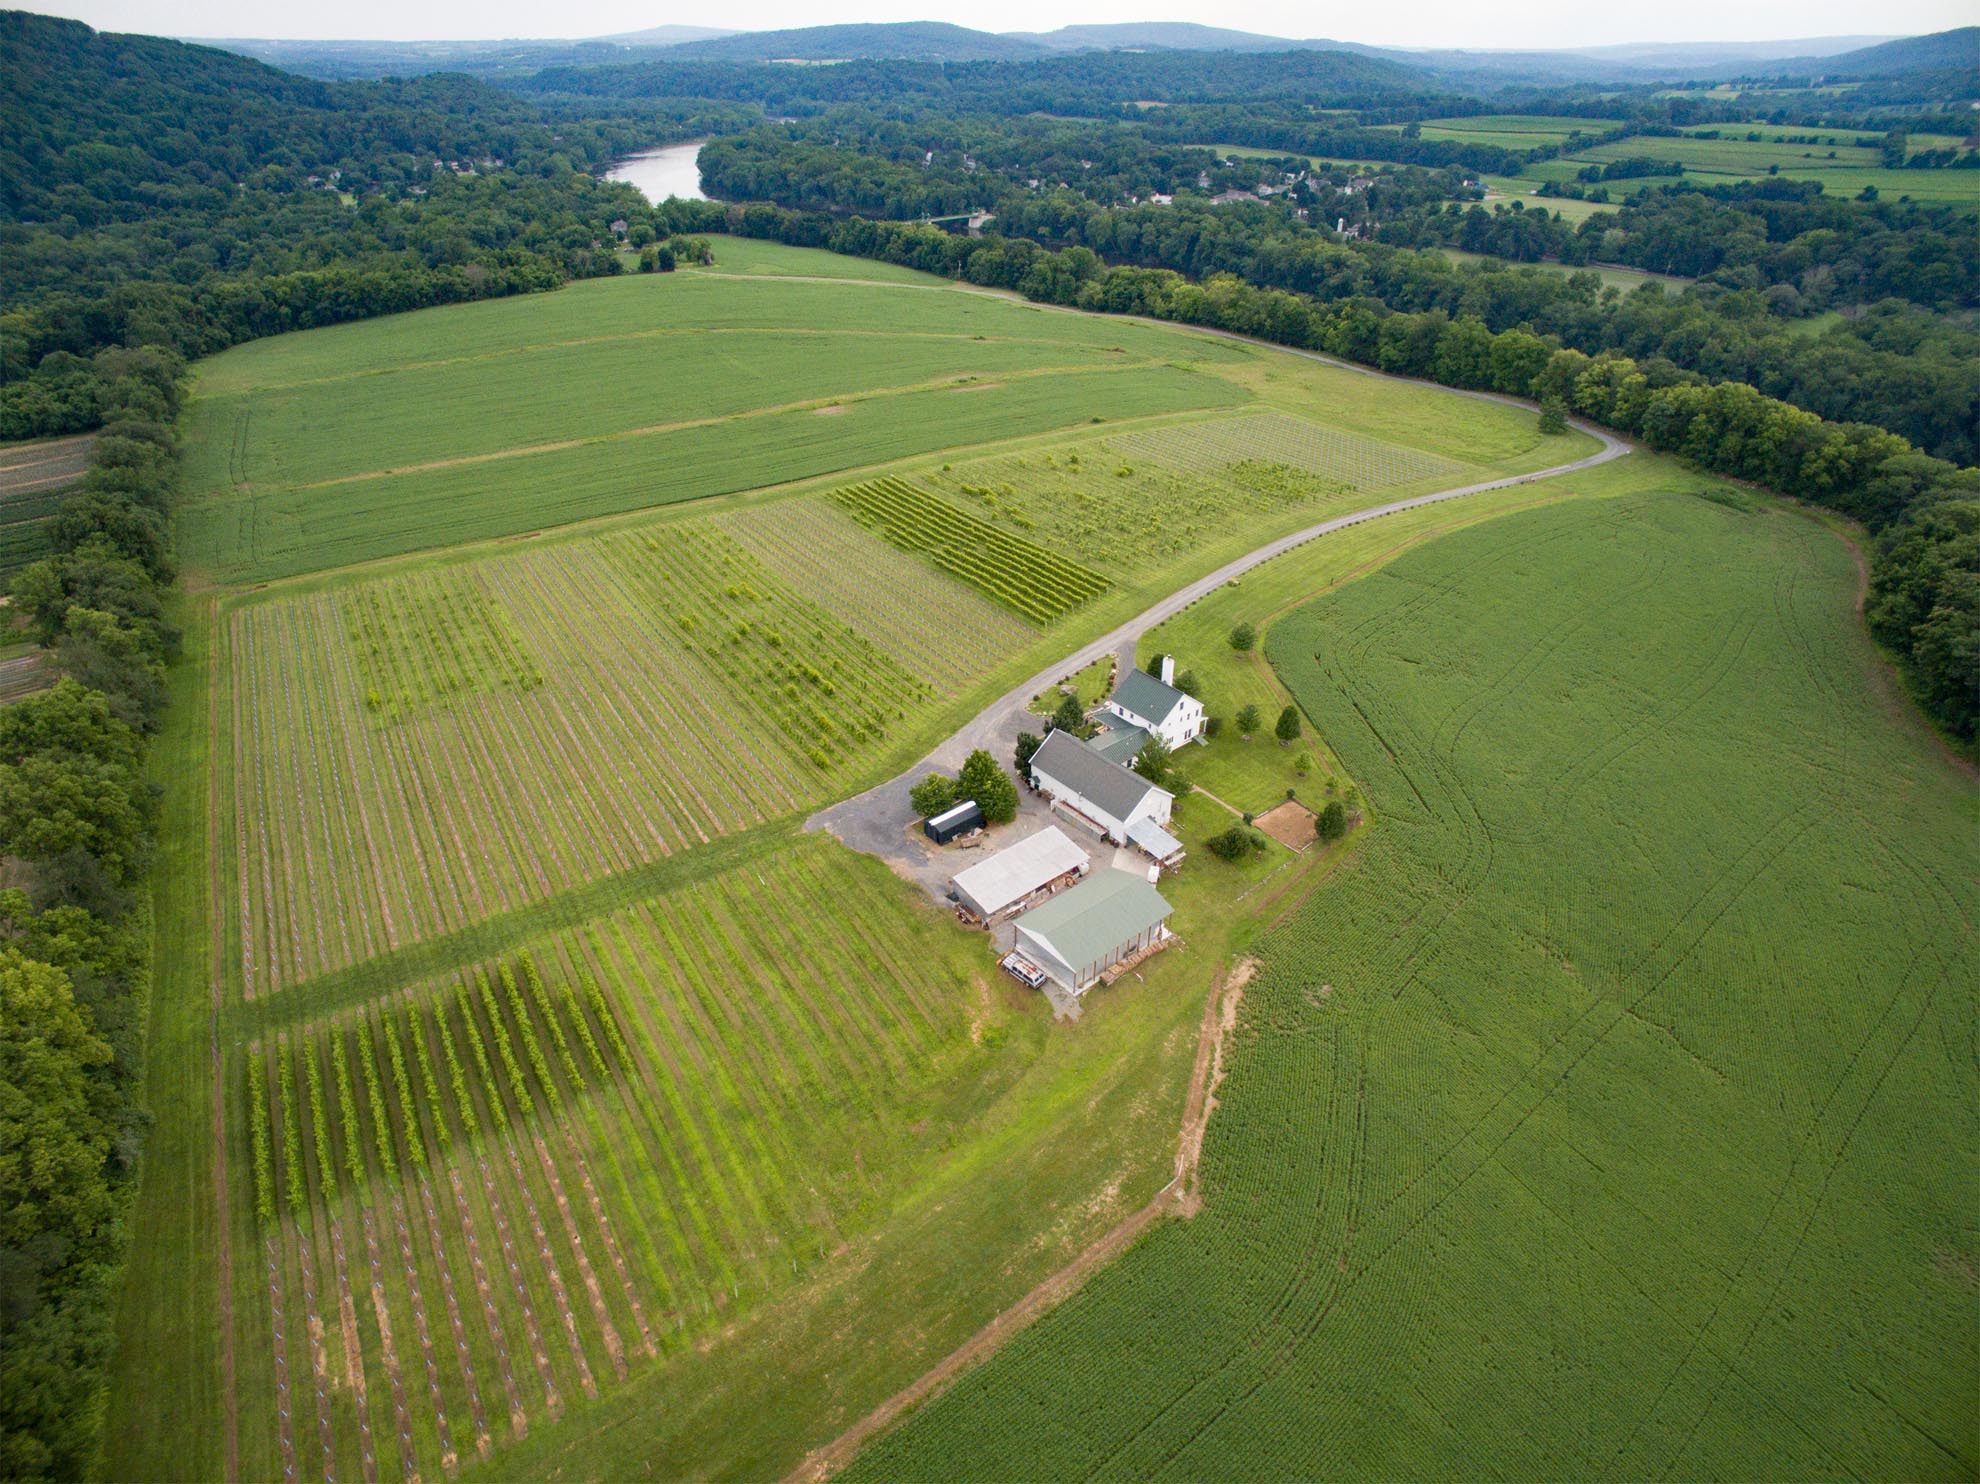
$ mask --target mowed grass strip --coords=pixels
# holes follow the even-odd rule
[[[327,1019],[303,1021],[246,1049],[228,1111],[243,1218],[288,1260],[243,1265],[236,1283],[285,1316],[291,1397],[277,1392],[272,1326],[241,1327],[248,1473],[281,1466],[280,1409],[311,1398],[290,1435],[309,1472],[373,1459],[383,1477],[444,1472],[466,1457],[491,1454],[553,1420],[573,1401],[681,1351],[791,1284],[884,1210],[892,1190],[944,1143],[936,1130],[1008,1080],[971,1036],[979,948],[877,866],[817,837],[800,837],[786,850]],[[341,1268],[357,1280],[345,1294],[327,1280]]]
[[[1204,1210],[1155,1232],[1058,1310],[869,1450],[848,1477],[907,1481],[973,1473],[1063,1477],[1215,1474],[1238,1456],[1258,1475],[1960,1476],[1978,1459],[1968,1195],[1980,1181],[1975,1064],[1966,1050],[1975,1009],[1980,793],[1887,693],[1853,607],[1857,576],[1845,546],[1815,522],[1778,508],[1654,493],[1536,508],[1434,541],[1276,623],[1264,643],[1294,697],[1363,785],[1376,817],[1359,856],[1266,939],[1203,1155]]]

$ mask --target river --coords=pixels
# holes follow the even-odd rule
[[[615,163],[606,175],[606,179],[631,183],[655,205],[671,197],[694,200],[708,200],[701,189],[698,156],[704,141],[697,140],[628,156]]]

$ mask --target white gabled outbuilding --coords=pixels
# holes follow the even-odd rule
[[[1054,825],[1041,830],[957,874],[951,882],[960,905],[985,922],[991,922],[1012,909],[1028,902],[1035,894],[1084,874],[1089,867],[1086,851]]]

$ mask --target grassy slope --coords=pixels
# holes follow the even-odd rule
[[[1534,509],[1428,545],[1278,622],[1268,646],[1286,681],[1363,784],[1379,818],[1355,866],[1270,940],[1243,1014],[1243,1040],[1206,1147],[1206,1213],[1156,1232],[1082,1296],[867,1454],[855,1475],[898,1479],[975,1472],[1213,1473],[1236,1455],[1260,1473],[1963,1476],[1978,1467],[1970,1194],[1980,1177],[1971,1056],[1979,795],[1889,694],[1851,603],[1857,575],[1844,547],[1816,523],[1773,506],[1751,513],[1675,490],[1713,486],[1646,459],[1599,476],[1620,498]]]
[[[1228,386],[1176,363],[1224,363],[1245,352],[1171,329],[1053,314],[997,295],[876,283],[819,284],[679,274],[589,282],[561,292],[259,341],[217,358],[202,370],[193,418],[183,554],[189,566],[226,581],[260,580],[780,482],[1089,419],[1146,416],[1233,400]]]

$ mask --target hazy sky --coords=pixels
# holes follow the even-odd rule
[[[1009,0],[988,9],[951,0],[731,0],[720,8],[690,7],[657,0],[566,0],[548,8],[536,0],[346,0],[326,5],[270,5],[264,0],[48,0],[32,8],[75,17],[103,29],[192,37],[391,38],[581,37],[634,30],[670,22],[762,29],[843,21],[945,20],[995,30],[1048,30],[1064,24],[1154,19],[1195,21],[1300,38],[1315,36],[1399,46],[1530,47],[1649,41],[1751,40],[1849,34],[1915,34],[1973,23],[1973,0],[1890,0],[1868,8],[1856,0],[1664,0],[1655,5],[1588,5],[1585,0],[1539,0],[1494,4],[1470,0],[1398,0],[1394,3],[1320,6],[1293,0],[1198,0],[1194,6],[1166,0]]]

